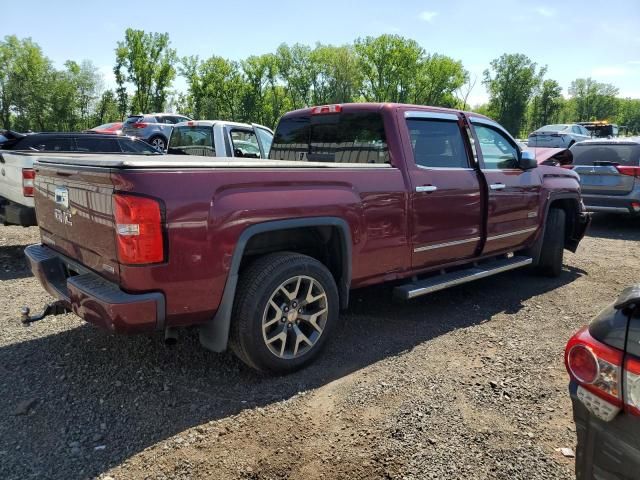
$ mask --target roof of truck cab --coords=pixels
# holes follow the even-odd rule
[[[234,127],[252,128],[253,125],[271,131],[271,129],[263,125],[257,124],[251,124],[221,120],[190,120],[192,121],[180,122],[174,125],[174,128],[180,126],[205,126],[212,127],[217,124],[222,124]]]
[[[409,110],[415,110],[445,113],[463,113],[468,116],[472,116],[491,120],[490,118],[478,113],[450,108],[432,106],[398,103],[387,103],[363,102],[361,103],[343,103],[339,104],[342,108],[342,112],[390,110],[400,109]],[[287,118],[293,116],[310,115],[314,106],[292,111],[284,114],[282,118]]]

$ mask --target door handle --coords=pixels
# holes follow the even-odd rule
[[[506,185],[502,183],[498,183],[494,184],[491,184],[490,187],[493,190],[502,190],[506,188]]]
[[[429,193],[433,192],[437,190],[437,187],[432,185],[427,185],[425,186],[420,186],[416,187],[416,192],[422,193],[423,192]]]

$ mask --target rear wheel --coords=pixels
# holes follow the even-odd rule
[[[552,277],[556,277],[560,275],[562,270],[564,246],[565,234],[565,219],[566,215],[564,209],[555,208],[551,208],[548,213],[541,250],[540,251],[536,269],[537,273]]]
[[[279,373],[287,373],[303,367],[317,356],[329,337],[338,317],[338,296],[336,284],[331,273],[322,263],[308,256],[292,253],[276,253],[264,256],[249,266],[241,276],[234,305],[231,335],[231,346],[235,354],[247,365],[258,370]]]
[[[163,152],[166,148],[166,141],[163,137],[157,136],[153,137],[149,140],[150,145],[157,149],[158,150]]]

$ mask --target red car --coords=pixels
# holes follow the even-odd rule
[[[93,133],[121,135],[122,133],[122,128],[123,122],[111,122],[113,123],[108,123],[100,125],[89,130],[86,132]]]
[[[48,312],[68,309],[93,324],[118,332],[164,331],[172,341],[177,327],[199,326],[202,345],[217,352],[229,345],[245,363],[260,370],[283,372],[299,368],[315,358],[340,322],[339,309],[349,306],[349,290],[395,280],[394,295],[402,301],[519,267],[532,266],[545,275],[561,275],[564,248],[575,252],[590,219],[583,210],[577,174],[570,170],[538,164],[530,152],[522,152],[508,132],[493,120],[475,113],[413,105],[363,103],[315,107],[284,114],[276,130],[268,159],[168,156],[141,160],[114,155],[40,156],[36,165],[35,198],[42,243],[25,249],[35,276],[59,302]],[[23,322],[33,320],[26,310]]]

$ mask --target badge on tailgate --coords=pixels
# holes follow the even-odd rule
[[[56,187],[55,192],[55,202],[58,207],[54,211],[54,216],[57,221],[64,224],[72,226],[71,214],[72,213],[68,211],[69,207],[69,193],[67,188],[63,187]]]

